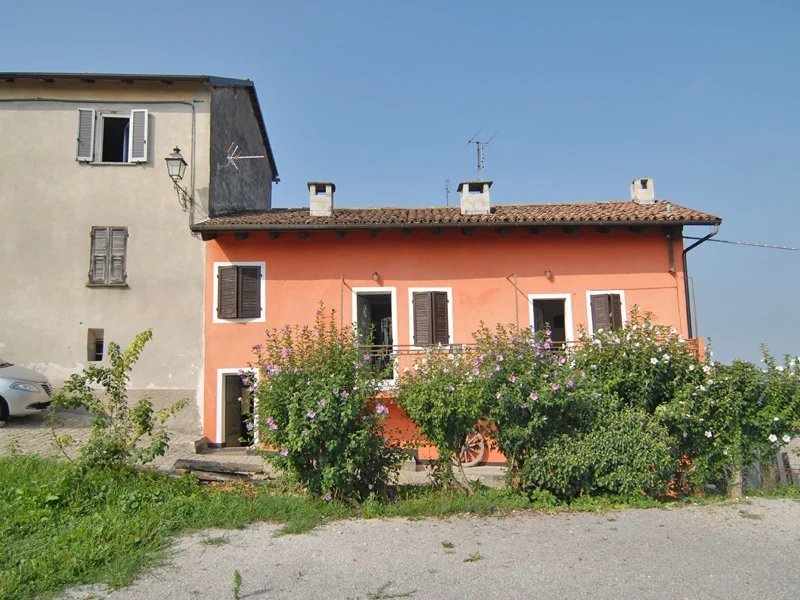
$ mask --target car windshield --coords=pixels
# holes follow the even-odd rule
[[[10,363],[0,358],[0,368],[8,367],[13,366],[12,363]]]

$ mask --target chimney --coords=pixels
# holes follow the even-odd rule
[[[632,201],[641,204],[655,204],[654,181],[652,178],[639,178],[632,181],[631,186],[631,195]]]
[[[335,184],[328,182],[308,182],[307,185],[309,190],[310,204],[310,215],[315,217],[328,216],[332,216],[333,204],[333,197],[335,190]]]
[[[460,182],[457,189],[461,193],[460,199],[461,215],[486,215],[490,214],[490,194],[489,189],[493,182],[491,181],[474,181],[472,182]]]

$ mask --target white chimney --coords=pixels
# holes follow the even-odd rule
[[[474,181],[472,182],[460,182],[457,189],[460,193],[460,206],[462,215],[466,215],[470,214],[477,215],[486,215],[490,214],[490,194],[489,189],[493,182],[491,181]]]
[[[336,189],[334,184],[330,182],[308,182],[307,185],[309,190],[310,204],[310,216],[331,216],[333,208],[333,195]]]
[[[631,184],[631,197],[633,201],[642,204],[652,204],[655,202],[654,181],[652,178],[639,178],[633,180]]]

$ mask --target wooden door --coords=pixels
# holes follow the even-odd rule
[[[225,375],[224,408],[224,425],[225,445],[228,447],[240,446],[242,433],[242,398],[245,391],[245,387],[240,376],[236,375]]]

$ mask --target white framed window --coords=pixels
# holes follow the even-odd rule
[[[247,262],[213,262],[213,309],[212,323],[249,322],[265,322],[265,261],[249,261]]]
[[[588,329],[593,334],[598,330],[611,328],[615,329],[623,327],[627,321],[627,315],[624,290],[591,290],[586,292],[586,298]]]
[[[536,331],[544,331],[549,327],[551,331],[551,339],[556,342],[571,342],[575,340],[571,299],[571,294],[528,294],[528,300],[529,314],[531,327]]]
[[[386,376],[383,380],[384,387],[392,385],[397,380],[397,373],[394,358],[394,348],[398,338],[397,317],[397,292],[395,287],[352,287],[352,318],[365,353],[369,353],[376,365]]]
[[[100,111],[89,108],[80,108],[78,112],[78,125],[76,161],[109,164],[123,164],[148,162],[148,132],[149,128],[148,111],[144,109],[135,109],[128,111]]]
[[[452,300],[452,287],[414,287],[408,289],[409,299],[409,339],[413,348],[420,348],[428,346],[447,345],[454,343],[453,311]]]

